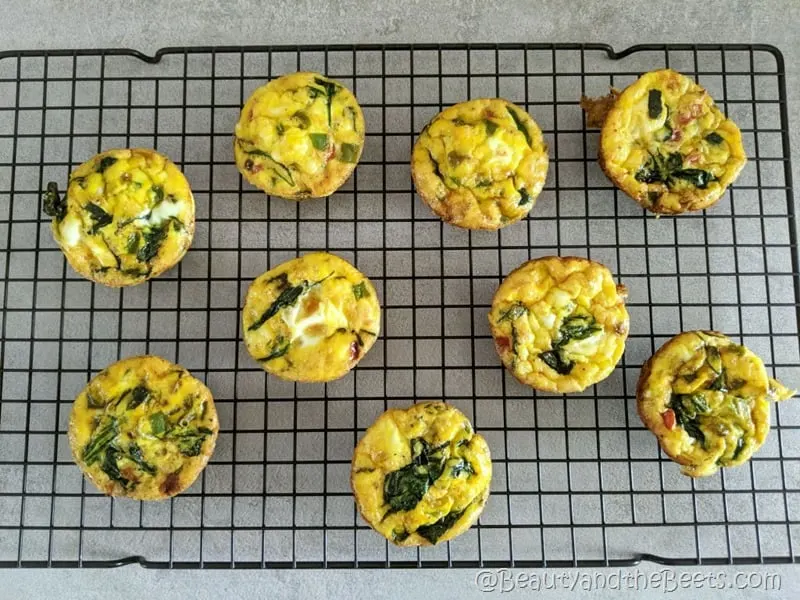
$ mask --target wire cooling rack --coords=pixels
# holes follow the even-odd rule
[[[632,565],[643,558],[669,564],[800,562],[800,401],[777,406],[769,439],[749,464],[695,481],[680,475],[636,416],[634,393],[640,366],[663,341],[683,329],[718,328],[749,345],[789,384],[800,385],[797,267],[783,60],[778,50],[765,46],[638,46],[618,53],[603,44],[168,48],[151,57],[129,49],[0,53],[0,264],[2,303],[0,437],[0,566],[111,566],[133,562],[152,567],[360,567]],[[86,483],[72,462],[65,433],[72,400],[93,374],[118,358],[150,352],[178,362],[206,381],[216,397],[222,427],[214,458],[194,487],[170,501],[150,503],[108,499]],[[613,188],[596,164],[597,131],[585,129],[578,99],[630,83],[642,72],[666,66],[694,75],[741,127],[750,160],[732,190],[707,213],[655,219]],[[348,484],[352,449],[365,428],[387,407],[443,397],[466,413],[490,444],[494,461],[492,496],[478,526],[448,544],[430,549],[397,549],[369,529],[356,513]],[[193,247],[176,269],[148,283],[120,291],[89,283],[68,268],[40,211],[40,191],[49,179],[64,182],[72,168],[103,148],[153,146],[180,163],[194,190],[199,218]],[[564,397],[531,392],[505,373],[493,348],[486,317],[493,292],[503,276],[528,258],[552,254],[584,255],[605,263],[628,286],[631,329],[626,355],[610,378],[584,393]],[[352,374],[328,385],[295,385],[267,376],[247,355],[240,340],[239,309],[250,279],[300,252],[326,249],[352,261],[374,281],[382,300],[384,325],[379,341]],[[443,106],[480,96],[502,96],[528,109],[542,128],[552,153],[548,182],[529,218],[497,232],[469,232],[444,224],[413,194],[408,158],[416,134]],[[297,203],[267,198],[242,181],[232,161],[232,131],[244,99],[267,78],[300,69],[322,71],[352,87],[363,107],[368,131],[363,158],[351,180],[329,199]]]

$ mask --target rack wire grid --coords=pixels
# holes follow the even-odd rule
[[[2,381],[0,411],[0,567],[112,566],[135,562],[148,567],[243,567],[622,566],[645,559],[673,565],[800,562],[800,401],[777,405],[767,443],[747,465],[696,481],[681,475],[637,417],[634,394],[641,363],[678,331],[714,327],[749,345],[788,384],[800,385],[798,334],[798,271],[783,59],[773,47],[728,45],[635,46],[619,53],[601,44],[474,45],[167,48],[151,57],[130,49],[5,52],[0,57],[0,272],[2,276]],[[170,501],[147,503],[104,497],[85,481],[72,461],[65,433],[72,401],[93,374],[123,356],[155,353],[182,364],[208,383],[216,398],[222,426],[215,454],[195,486]],[[717,205],[703,213],[655,219],[613,187],[596,164],[597,130],[587,130],[578,99],[627,85],[643,72],[669,65],[697,79],[741,127],[750,160],[733,187]],[[351,451],[367,426],[386,408],[441,397],[466,413],[491,446],[494,464],[492,495],[478,525],[448,544],[426,549],[396,548],[368,528],[354,507],[349,484]],[[112,289],[83,280],[66,265],[40,210],[40,191],[49,179],[64,182],[72,168],[104,148],[153,146],[179,163],[194,189],[198,215],[194,244],[184,260],[167,274],[134,288]],[[631,333],[624,358],[611,377],[583,393],[566,396],[535,393],[506,374],[494,350],[486,317],[494,290],[505,275],[528,258],[552,254],[588,256],[607,265],[630,290]],[[414,138],[429,119],[449,104],[480,96],[502,96],[526,108],[542,127],[552,153],[548,182],[529,218],[496,232],[470,232],[442,223],[415,195],[407,165]],[[300,253],[324,249],[350,260],[372,279],[381,297],[384,323],[380,339],[352,374],[326,385],[298,385],[267,376],[242,348],[239,311],[246,287],[254,276]],[[338,79],[355,91],[366,115],[367,133],[364,155],[352,178],[331,198],[298,203],[268,198],[242,181],[232,161],[232,132],[244,99],[267,79],[296,70],[317,70]]]

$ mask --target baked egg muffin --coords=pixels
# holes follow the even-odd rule
[[[245,104],[235,128],[234,151],[237,167],[247,181],[268,194],[296,200],[330,195],[338,189],[352,173],[363,151],[365,132],[363,113],[353,93],[339,82],[314,72],[301,72],[282,76],[255,90]]]
[[[54,237],[73,269],[85,278],[113,287],[134,285],[159,275],[180,261],[191,244],[195,225],[195,207],[192,193],[184,174],[166,157],[150,149],[116,149],[101,153],[79,166],[70,176],[66,192],[61,196],[56,182],[49,182],[44,197],[44,212],[53,218],[51,226]]]
[[[351,470],[351,483],[358,509],[370,526],[398,546],[427,546],[450,540],[467,530],[476,522],[488,499],[492,472],[490,452],[484,438],[474,432],[469,421],[459,410],[442,402],[429,402],[414,405],[407,409],[391,409],[382,414],[367,430],[355,449]]]
[[[340,378],[356,365],[375,343],[380,329],[380,308],[376,292],[369,279],[343,259],[331,254],[320,252],[305,255],[282,264],[255,279],[248,290],[242,316],[245,343],[250,354],[267,371],[289,381],[322,382]]]
[[[102,492],[111,496],[122,496],[139,500],[157,500],[174,496],[189,487],[205,467],[214,449],[219,428],[214,401],[208,388],[183,368],[157,356],[139,356],[125,359],[111,365],[94,377],[74,401],[69,422],[68,437],[74,459],[87,478]]]
[[[503,99],[474,99],[452,106],[439,113],[422,131],[412,151],[411,170],[417,192],[436,214],[446,222],[463,228],[493,230],[515,222],[526,216],[533,207],[545,181],[548,165],[548,151],[539,126],[525,110]]]
[[[627,294],[625,286],[616,284],[609,270],[603,265],[585,258],[551,256],[528,261],[509,274],[495,293],[489,315],[489,321],[497,352],[506,368],[522,383],[541,391],[563,393],[578,392],[608,377],[622,356],[629,329],[629,318],[625,305]]]
[[[660,348],[643,366],[637,387],[637,408],[643,423],[656,435],[663,450],[671,459],[680,464],[682,473],[692,477],[712,476],[721,467],[735,466],[745,463],[764,442],[770,428],[770,402],[789,399],[796,393],[769,377],[761,359],[744,346],[737,344],[721,333],[710,331],[689,331],[675,336]]]
[[[648,72],[620,93],[615,90],[608,96],[594,101],[587,98],[581,100],[590,126],[602,123],[598,161],[606,174],[617,186],[645,208],[655,213],[674,214],[705,209],[717,202],[745,165],[746,157],[739,128],[718,109],[708,92],[690,78],[670,69]]]

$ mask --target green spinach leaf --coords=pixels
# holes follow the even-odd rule
[[[43,197],[43,211],[49,216],[53,217],[60,222],[66,214],[67,207],[66,196],[62,199],[59,192],[57,182],[49,182]]]
[[[258,156],[265,158],[273,163],[272,170],[279,178],[291,186],[295,185],[291,171],[287,166],[275,159],[268,153],[258,149],[244,150],[242,151],[249,155]]]
[[[128,488],[131,483],[128,479],[121,474],[117,462],[121,453],[119,449],[113,446],[108,446],[105,450],[104,460],[101,465],[101,469],[110,479],[119,483],[125,488]]]
[[[150,398],[151,394],[150,390],[144,386],[137,386],[130,391],[130,399],[127,404],[127,409],[132,410],[148,400]]]
[[[484,119],[484,123],[486,130],[487,136],[492,136],[498,128],[498,124],[488,119]]]
[[[334,83],[315,76],[314,82],[322,88],[323,88],[326,98],[328,122],[330,128],[332,122],[332,99],[338,90],[338,86]]]
[[[143,471],[151,475],[156,474],[156,468],[145,461],[142,450],[136,443],[132,443],[128,448],[128,458],[134,462]]]
[[[648,99],[648,116],[652,119],[657,119],[660,115],[662,111],[662,94],[660,90],[649,90]]]
[[[520,199],[518,203],[519,206],[524,206],[531,203],[532,199],[530,195],[526,189],[523,187],[518,190],[520,194]]]
[[[575,363],[564,357],[560,351],[556,350],[552,350],[538,354],[544,363],[559,374],[564,375],[571,373]]]
[[[444,450],[450,444],[446,443],[435,448],[422,438],[413,438],[410,443],[412,458],[412,462],[405,466],[388,474],[384,481],[384,501],[390,506],[392,511],[403,511],[412,510],[424,496],[431,484],[437,480],[443,472],[446,459]]]
[[[102,228],[112,223],[113,217],[95,203],[91,202],[86,205],[85,209],[88,212],[93,223],[90,233],[93,235],[97,233]]]
[[[356,163],[358,158],[360,146],[356,144],[343,143],[340,148],[339,156],[338,157],[340,161],[347,163]]]
[[[173,437],[177,440],[178,447],[181,454],[187,457],[192,457],[197,456],[201,453],[203,444],[207,437],[212,434],[212,431],[204,427],[188,428],[174,433]]]
[[[103,173],[107,169],[117,162],[117,158],[110,156],[104,156],[99,162],[96,168],[96,172]]]
[[[432,524],[419,527],[416,532],[425,539],[434,544],[460,519],[464,512],[463,510],[449,513]]]
[[[267,362],[282,357],[289,351],[290,345],[290,341],[286,340],[280,335],[275,341],[269,354],[262,358],[258,359],[259,362]]]
[[[523,133],[525,139],[528,146],[532,148],[532,140],[530,135],[522,119],[516,112],[516,111],[509,106],[505,107],[512,118],[518,130]]]
[[[508,320],[513,321],[522,316],[528,313],[528,308],[523,304],[518,302],[513,305],[500,316],[497,323],[503,322]]]
[[[714,145],[719,145],[725,140],[722,136],[715,132],[712,132],[705,136],[706,141]]]
[[[119,432],[118,422],[116,418],[112,417],[109,422],[95,432],[94,436],[89,441],[84,448],[82,457],[84,462],[87,466],[91,465],[99,459],[102,453],[111,443],[115,439]]]
[[[459,477],[463,473],[467,475],[467,477],[475,473],[474,469],[472,465],[468,460],[464,459],[458,459],[460,460],[451,467],[451,476],[455,478]]]
[[[144,243],[137,253],[137,259],[142,262],[148,262],[155,258],[162,244],[167,237],[169,222],[165,222],[160,225],[150,229],[144,233]]]

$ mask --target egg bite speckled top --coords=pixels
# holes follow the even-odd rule
[[[135,285],[160,274],[179,262],[191,245],[195,222],[195,208],[193,196],[186,179],[179,169],[166,157],[150,149],[116,149],[101,153],[79,166],[70,176],[66,192],[61,196],[56,182],[50,183],[44,197],[44,211],[53,218],[51,228],[55,239],[72,267],[83,277],[113,287]]]
[[[710,331],[689,331],[677,335],[662,346],[643,366],[637,388],[637,408],[642,421],[657,437],[664,452],[681,465],[684,474],[694,477],[713,475],[720,468],[743,464],[762,446],[770,429],[770,402],[791,398],[795,393],[768,376],[766,369],[760,358],[744,346],[737,344],[721,333]]]
[[[74,459],[87,478],[105,494],[143,500],[156,500],[174,496],[189,487],[206,465],[214,449],[219,428],[214,402],[209,388],[181,367],[157,356],[139,356],[125,359],[111,365],[94,377],[74,401],[69,422],[68,436]]]
[[[625,306],[626,288],[615,283],[609,270],[601,264],[584,258],[551,256],[528,261],[508,275],[495,294],[489,316],[489,322],[497,351],[507,369],[521,382],[542,391],[564,393],[577,392],[608,377],[623,354],[629,326],[629,317]]]
[[[601,106],[611,106],[606,115],[589,115],[594,119],[603,121],[600,141],[599,162],[604,171],[615,184],[645,208],[656,213],[673,214],[704,209],[717,202],[745,165],[746,157],[739,128],[720,111],[707,91],[690,78],[670,69],[648,72],[620,93],[613,92],[611,96],[600,100]],[[584,97],[582,104],[590,110],[593,103]]]
[[[255,90],[245,104],[235,128],[234,153],[237,166],[246,180],[268,194],[296,200],[330,195],[338,189],[352,173],[363,151],[365,128],[363,113],[353,93],[339,82],[314,72],[300,72],[282,76]]]
[[[416,190],[424,201],[446,222],[469,229],[497,229],[522,219],[533,207],[545,181],[548,165],[547,147],[537,124],[525,110],[503,99],[475,99],[455,105],[439,113],[422,131],[412,151],[411,168]]]
[[[242,315],[245,343],[250,354],[267,371],[284,379],[309,382],[330,381],[344,376],[372,347],[380,331],[380,308],[376,292],[372,284],[361,272],[344,260],[334,255],[320,252],[305,255],[282,264],[255,279],[248,290]]]
[[[465,415],[455,408],[442,402],[426,402],[404,409],[391,409],[382,414],[367,430],[355,449],[351,469],[351,483],[358,509],[366,521],[383,536],[399,546],[426,546],[450,540],[467,530],[476,522],[488,499],[492,474],[492,466],[489,448],[483,437],[475,433]]]

